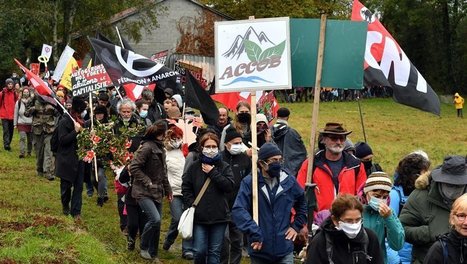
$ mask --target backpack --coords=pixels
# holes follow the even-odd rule
[[[60,116],[57,122],[57,125],[56,125],[51,137],[50,144],[51,151],[55,154],[58,150],[59,143],[58,126],[59,123],[62,118],[62,116]]]
[[[448,255],[447,238],[447,234],[445,234],[438,237],[438,241],[441,243],[443,255],[443,264],[448,264]]]
[[[334,245],[330,235],[326,232],[325,231],[326,248],[326,252],[328,259],[329,264],[334,264],[334,261],[332,260],[333,252]],[[363,252],[366,257],[366,259],[371,261],[372,257],[367,254],[368,250],[369,243],[369,239],[368,235],[366,231],[362,226],[364,236],[363,240],[364,238],[363,248],[364,248]]]

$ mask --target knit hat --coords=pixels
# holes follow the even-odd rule
[[[372,155],[373,153],[371,148],[367,143],[363,142],[357,142],[355,145],[355,156],[360,159],[361,159],[369,155]]]
[[[390,179],[388,174],[384,172],[374,172],[370,174],[365,183],[363,191],[366,193],[369,191],[382,190],[390,192],[392,188],[393,185],[391,179]]]
[[[86,103],[82,98],[78,97],[73,97],[72,102],[72,109],[77,113],[81,113],[85,110],[87,106]]]
[[[106,115],[108,112],[107,113],[107,109],[106,107],[101,105],[97,105],[94,110],[94,114],[102,114]]]
[[[282,153],[279,148],[274,144],[269,142],[262,145],[258,153],[258,160],[264,160],[264,161],[273,156],[280,155],[282,155]]]
[[[225,138],[224,143],[230,142],[232,139],[241,137],[240,133],[237,132],[235,128],[234,130],[233,128],[231,129],[227,129]]]
[[[182,98],[180,94],[176,94],[172,96],[172,100],[173,99],[177,102],[178,106],[178,107],[182,107],[183,106],[183,102]]]
[[[289,117],[290,113],[289,109],[284,107],[282,107],[278,109],[277,112],[277,116],[278,118]]]
[[[355,147],[352,141],[348,138],[346,138],[346,140],[344,144],[344,151],[351,151],[355,152]]]
[[[169,109],[167,111],[167,117],[171,119],[176,119],[181,117],[181,113],[178,107],[172,106],[173,107],[169,107]]]
[[[13,79],[9,78],[8,77],[5,81],[5,84],[13,83],[12,84],[14,83]]]
[[[267,124],[268,124],[268,122],[267,118],[264,114],[260,113],[256,115],[256,123],[263,122]]]
[[[169,88],[165,88],[164,91],[164,93],[168,94],[171,98],[172,97],[174,93],[173,94],[173,89]]]

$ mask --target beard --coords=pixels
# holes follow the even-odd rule
[[[344,146],[339,144],[335,144],[335,145],[327,147],[327,151],[328,149],[331,153],[336,155],[342,153],[344,149]]]

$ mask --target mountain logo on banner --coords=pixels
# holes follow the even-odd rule
[[[243,35],[238,35],[228,50],[222,56],[233,59],[237,56],[237,61],[243,61],[236,65],[225,68],[224,73],[220,76],[219,80],[228,80],[230,81],[223,85],[228,86],[240,82],[255,83],[271,83],[273,82],[252,74],[257,73],[269,68],[275,68],[281,64],[281,58],[286,46],[286,40],[283,41],[276,45],[268,37],[262,30],[259,35],[251,25]],[[245,62],[246,58],[250,62]],[[247,58],[243,57],[245,53]],[[250,74],[245,77],[244,74]]]
[[[245,46],[244,44],[245,40],[247,40],[255,42],[260,44],[260,45],[264,43],[268,43],[271,45],[275,45],[267,36],[263,31],[259,34],[255,31],[253,27],[250,26],[247,30],[243,36],[242,35],[238,35],[227,52],[226,52],[222,55],[227,58],[231,57],[232,60],[236,55],[237,59],[242,55],[242,54],[245,50]]]

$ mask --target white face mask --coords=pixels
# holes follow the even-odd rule
[[[239,144],[232,144],[229,150],[228,150],[231,155],[238,155],[242,153],[243,152],[243,148],[241,143]]]
[[[342,221],[339,221],[338,224],[340,225],[335,228],[338,230],[342,230],[346,234],[348,238],[353,239],[358,235],[361,229],[362,225],[362,221],[360,221],[357,223],[346,223]]]
[[[218,153],[218,148],[203,148],[202,153],[205,156],[209,158],[214,158]]]
[[[182,144],[182,140],[176,139],[172,140],[169,141],[170,146],[174,149],[178,149],[181,145]]]

